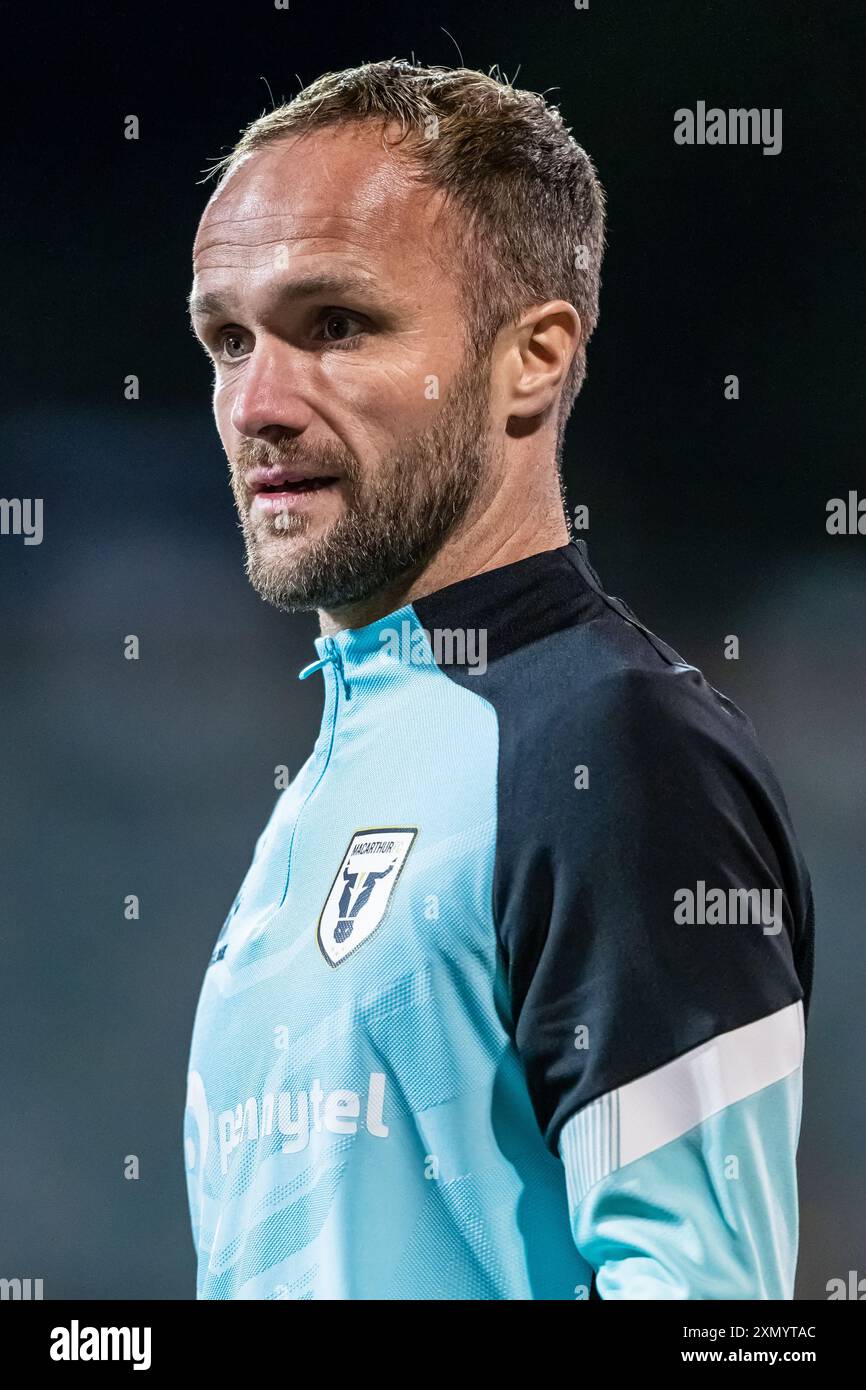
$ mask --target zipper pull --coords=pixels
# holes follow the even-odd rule
[[[304,680],[317,671],[322,669],[329,662],[330,657],[326,656],[304,667],[298,674],[298,680]]]
[[[298,674],[298,680],[306,679],[315,672],[322,669],[329,663],[333,663],[344,692],[346,699],[350,698],[350,686],[345,671],[341,653],[337,644],[331,637],[326,637],[325,642],[325,656],[303,668]]]

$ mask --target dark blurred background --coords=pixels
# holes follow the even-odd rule
[[[182,1124],[188,1044],[205,963],[275,798],[274,765],[299,769],[318,730],[321,685],[295,679],[313,653],[314,620],[268,610],[247,586],[223,457],[209,411],[209,368],[185,321],[192,238],[208,192],[201,174],[250,120],[323,72],[391,56],[489,69],[552,98],[595,161],[608,195],[609,231],[600,320],[566,446],[570,503],[590,506],[589,553],[607,586],[749,713],[782,781],[814,880],[818,933],[800,1154],[802,1220],[798,1297],[825,1298],[827,1279],[866,1273],[866,1065],[864,1059],[866,536],[828,536],[826,502],[866,485],[863,461],[862,5],[731,0],[523,3],[356,4],[316,1],[204,4],[151,2],[4,8],[6,172],[2,185],[8,339],[3,358],[2,496],[44,498],[43,544],[0,535],[2,797],[2,1091],[0,1276],[43,1278],[45,1298],[193,1298],[195,1285],[184,1176]],[[783,108],[783,151],[773,158],[755,147],[680,147],[672,140],[675,108],[707,106]],[[140,661],[123,659],[125,635],[140,637]],[[124,898],[139,895],[140,921],[124,920]],[[139,376],[141,400],[124,400],[124,378]],[[724,377],[739,376],[740,400],[724,400]],[[124,1179],[126,1155],[139,1155],[140,1180]],[[740,637],[740,660],[724,659],[726,635]],[[139,116],[140,140],[123,139],[127,115]]]

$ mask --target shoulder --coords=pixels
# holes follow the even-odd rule
[[[703,673],[639,625],[612,611],[602,613],[596,621],[550,635],[501,664],[492,694],[499,721],[501,781],[506,788],[545,807],[566,823],[589,810],[575,802],[575,790],[591,790],[595,815],[608,804],[623,809],[633,797],[680,797],[686,805],[702,791],[716,795],[726,784],[775,799],[780,794],[771,769],[745,713],[707,681]]]
[[[745,714],[654,635],[614,613],[611,618],[544,639],[550,649],[517,676],[522,695],[499,700],[500,742],[495,907],[504,942],[539,932],[538,904],[547,902],[570,934],[581,920],[594,935],[603,924],[605,940],[641,942],[668,933],[676,895],[701,883],[723,889],[758,889],[783,895],[785,925],[807,977],[811,885],[782,790]],[[514,679],[501,672],[500,683]]]

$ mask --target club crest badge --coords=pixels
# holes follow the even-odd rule
[[[354,834],[335,878],[319,919],[317,937],[320,948],[328,962],[335,967],[369,938],[384,918],[397,880],[417,834],[417,828],[378,828],[359,831]]]

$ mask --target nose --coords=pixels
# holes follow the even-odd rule
[[[314,414],[303,393],[303,378],[297,353],[287,344],[259,340],[238,379],[230,411],[231,425],[238,434],[249,438],[268,439],[288,433],[300,434],[307,428]]]

